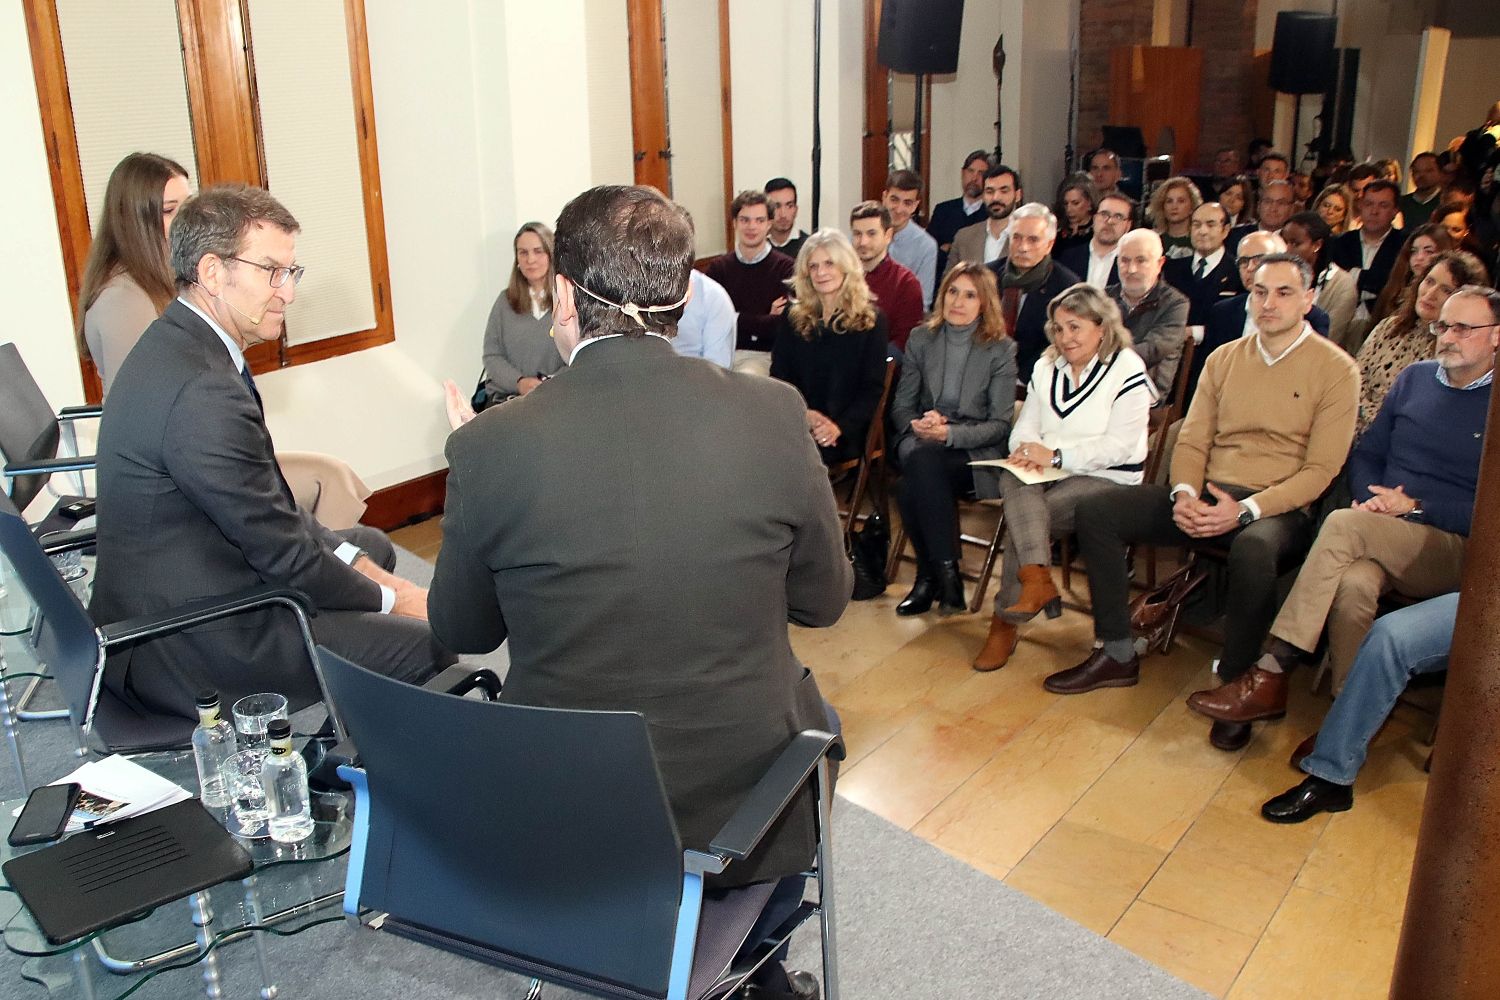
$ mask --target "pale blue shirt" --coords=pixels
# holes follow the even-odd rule
[[[695,269],[690,272],[691,297],[678,324],[676,336],[672,342],[675,351],[682,356],[704,358],[726,369],[732,368],[736,337],[736,311],[727,291],[715,280]]]
[[[909,222],[906,226],[894,233],[888,252],[891,257],[914,273],[922,289],[925,308],[930,308],[934,296],[936,275],[937,243],[924,229],[913,222]]]

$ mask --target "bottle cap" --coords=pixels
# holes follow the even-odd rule
[[[278,719],[270,722],[267,728],[267,736],[271,741],[286,740],[290,739],[291,735],[291,727],[287,720]]]
[[[220,698],[218,692],[212,689],[205,689],[198,692],[196,696],[196,705],[200,708],[210,708],[220,705]]]

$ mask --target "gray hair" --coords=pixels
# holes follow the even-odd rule
[[[264,189],[241,184],[223,184],[210,187],[184,202],[173,222],[169,236],[170,263],[176,283],[181,289],[198,281],[198,264],[205,255],[212,254],[226,260],[238,256],[245,235],[254,224],[265,223],[292,234],[300,230],[300,225],[287,209]]]
[[[1491,315],[1491,319],[1500,324],[1500,293],[1495,288],[1479,284],[1467,284],[1457,289],[1450,297],[1450,299],[1462,296],[1472,296],[1482,299],[1488,305]]]
[[[1155,230],[1144,228],[1137,228],[1126,232],[1120,239],[1119,244],[1122,252],[1127,241],[1137,242],[1144,241],[1148,244],[1148,249],[1152,257],[1160,258],[1164,253],[1161,237]]]
[[[1012,222],[1029,218],[1041,219],[1045,223],[1046,239],[1055,239],[1058,227],[1056,215],[1046,205],[1036,202],[1029,202],[1014,210],[1011,215]]]
[[[1101,326],[1103,333],[1097,355],[1102,360],[1112,357],[1119,351],[1133,346],[1133,339],[1123,320],[1117,304],[1104,292],[1085,282],[1079,282],[1060,292],[1047,306],[1048,322],[1044,328],[1050,345],[1044,353],[1044,357],[1055,358],[1058,352],[1053,343],[1057,328],[1056,313],[1060,310],[1065,310]]]

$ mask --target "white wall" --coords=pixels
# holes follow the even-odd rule
[[[1029,181],[1016,157],[1018,135],[1023,127],[1017,102],[1008,98],[1020,90],[1015,84],[1019,40],[1013,32],[1002,28],[1002,8],[1019,7],[1014,3],[969,2],[965,4],[960,37],[958,73],[931,77],[932,111],[929,211],[934,204],[960,196],[961,161],[970,152],[979,148],[993,153],[996,143],[995,131],[997,82],[991,65],[993,48],[1001,30],[1006,30],[1006,49],[1011,61],[1007,68],[1007,105],[1002,123],[1005,130],[1001,149],[1007,162],[1022,172],[1023,181]],[[911,111],[902,110],[901,114],[910,119]]]
[[[672,153],[671,170],[674,199],[688,209],[695,222],[698,256],[710,256],[727,250],[723,172],[723,131],[720,70],[720,34],[717,5],[696,0],[664,0],[664,12],[667,58],[668,124]]]
[[[1435,130],[1435,147],[1441,151],[1456,136],[1463,135],[1483,122],[1489,108],[1500,95],[1500,37],[1454,38],[1450,42],[1441,98]]]

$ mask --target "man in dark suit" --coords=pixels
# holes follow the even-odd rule
[[[554,338],[571,365],[528,396],[478,416],[451,435],[443,543],[428,604],[435,633],[455,650],[491,650],[508,637],[512,662],[502,698],[523,705],[643,712],[684,844],[702,850],[797,731],[831,726],[816,683],[791,652],[786,623],[825,628],[838,620],[851,594],[852,575],[827,475],[809,432],[804,404],[793,387],[676,355],[669,344],[688,289],[694,238],[679,209],[648,187],[597,187],[578,196],[562,210],[555,232]],[[723,874],[731,886],[797,876],[813,859],[814,808],[806,793],[755,853]]]
[[[1056,218],[1050,209],[1039,203],[1028,203],[1012,212],[1008,255],[987,265],[996,275],[1001,292],[1001,303],[1007,327],[1017,344],[1017,376],[1020,387],[1028,383],[1032,367],[1050,342],[1045,331],[1048,303],[1059,293],[1079,280],[1076,275],[1050,257],[1057,230]]]
[[[1138,205],[1134,200],[1119,192],[1101,197],[1095,212],[1092,237],[1085,243],[1071,246],[1056,255],[1058,262],[1086,282],[1101,290],[1119,283],[1118,257],[1120,239],[1134,227]]]
[[[1356,282],[1360,300],[1355,313],[1355,321],[1367,320],[1371,309],[1388,280],[1404,241],[1404,231],[1393,227],[1400,193],[1398,186],[1389,180],[1378,178],[1368,182],[1357,202],[1362,228],[1341,234],[1332,240],[1330,254],[1332,262],[1347,270],[1358,272]]]
[[[1161,275],[1167,282],[1188,297],[1190,307],[1188,325],[1205,325],[1211,306],[1242,293],[1234,256],[1224,247],[1229,228],[1229,214],[1218,202],[1207,202],[1193,211],[1190,224],[1190,238],[1194,251],[1191,256],[1168,259]]]
[[[938,244],[936,273],[940,275],[946,273],[948,259],[953,239],[960,230],[985,219],[985,204],[982,198],[982,186],[985,175],[991,164],[986,150],[975,150],[966,157],[961,173],[962,196],[939,203],[933,207],[927,230]]]
[[[297,507],[275,461],[258,393],[245,365],[244,349],[279,339],[303,269],[295,263],[296,220],[266,192],[238,184],[210,188],[183,204],[171,229],[171,262],[180,294],[133,348],[114,379],[98,442],[98,565],[91,609],[98,620],[115,621],[268,583],[303,590],[319,611],[313,623],[317,639],[349,659],[403,680],[420,682],[453,661],[425,625],[426,592],[389,574],[395,554],[388,540],[373,528],[331,533]],[[285,695],[293,712],[322,699],[296,623],[284,610],[257,611],[122,649],[106,663],[105,683],[127,703],[149,713],[196,718],[195,694],[213,687],[226,705],[247,694],[271,690]]]

